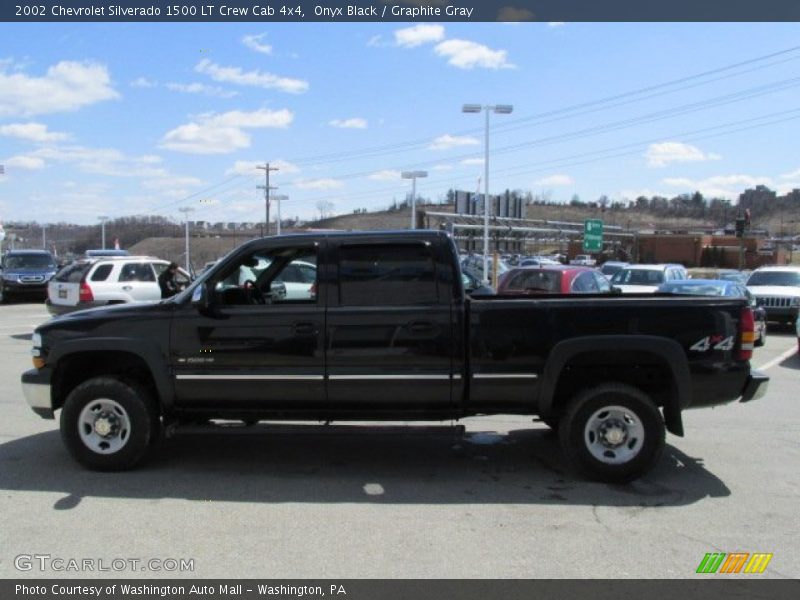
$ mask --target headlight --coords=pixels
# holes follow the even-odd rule
[[[3,275],[3,279],[7,281],[18,281],[19,277],[19,275],[15,274],[8,274],[4,273]]]
[[[45,360],[42,354],[42,336],[38,333],[33,333],[31,338],[32,342],[32,346],[31,353],[34,368],[40,369],[45,366]]]
[[[800,306],[800,297],[793,297],[791,300],[791,306]]]

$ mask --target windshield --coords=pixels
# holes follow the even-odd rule
[[[762,272],[754,272],[747,282],[747,286],[796,286],[800,287],[800,272],[780,271],[766,271]]]
[[[20,269],[55,269],[56,267],[52,257],[45,255],[32,254],[26,255],[7,256],[5,263],[5,269],[9,270]]]
[[[664,275],[663,271],[657,270],[633,269],[623,269],[614,275],[611,280],[613,284],[626,285],[644,285],[649,286],[660,285],[664,280]]]
[[[725,291],[725,286],[721,285],[705,284],[700,285],[684,284],[673,284],[664,286],[663,291],[675,294],[680,294],[712,296],[723,296]]]

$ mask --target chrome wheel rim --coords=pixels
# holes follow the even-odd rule
[[[114,400],[106,398],[100,398],[87,403],[79,415],[78,424],[78,429],[80,437],[85,446],[95,453],[106,455],[116,453],[126,445],[130,437],[130,420],[128,414],[122,406]]]
[[[615,465],[623,464],[635,458],[642,449],[645,437],[643,424],[637,414],[628,408],[614,405],[604,407],[594,412],[588,420],[584,432],[584,442],[591,455],[599,461],[606,464]]]

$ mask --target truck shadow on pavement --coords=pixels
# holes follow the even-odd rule
[[[259,425],[239,431],[184,433],[162,443],[151,459],[137,470],[124,473],[96,473],[85,470],[72,460],[62,445],[58,431],[49,431],[0,444],[0,490],[57,492],[65,495],[54,504],[54,509],[74,509],[85,496],[142,499],[177,498],[202,501],[277,503],[294,502],[325,503],[452,504],[471,503],[598,505],[641,508],[688,505],[706,498],[731,495],[725,484],[704,468],[701,459],[691,458],[668,444],[658,465],[646,477],[625,486],[589,482],[573,472],[563,463],[556,436],[547,429],[535,428],[499,433],[491,431],[461,433],[459,428],[347,426]]]

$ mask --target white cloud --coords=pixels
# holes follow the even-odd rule
[[[253,51],[268,55],[272,54],[272,45],[261,43],[261,41],[266,35],[266,33],[258,35],[244,35],[241,41],[244,45]]]
[[[342,187],[344,185],[342,181],[331,178],[319,178],[321,179],[305,180],[298,180],[294,182],[294,186],[300,189],[323,190],[334,189]]]
[[[444,164],[440,164],[433,167],[432,166],[432,170],[437,171],[448,171],[453,169],[453,165]]]
[[[226,171],[226,175],[250,175],[258,173],[256,170],[258,166],[264,167],[264,161],[248,161],[240,160],[235,162],[233,166]],[[270,161],[270,167],[278,167],[279,173],[288,174],[298,173],[301,170],[294,164],[284,160],[279,159],[274,161]]]
[[[667,186],[682,188],[686,191],[699,190],[704,196],[713,197],[718,197],[736,199],[745,188],[750,188],[760,185],[772,186],[774,181],[769,177],[763,177],[740,174],[732,175],[713,176],[705,179],[695,180],[688,178],[666,178],[661,181]]]
[[[781,178],[786,179],[800,179],[800,168],[797,169],[797,170],[781,175]]]
[[[678,142],[663,142],[651,144],[644,155],[650,167],[661,167],[666,166],[671,163],[694,162],[698,162],[714,160],[720,160],[721,156],[711,153],[705,153],[695,146]]]
[[[453,136],[449,134],[445,134],[434,139],[429,148],[432,150],[447,150],[458,147],[477,145],[480,143],[476,138],[468,136]]]
[[[144,77],[138,77],[138,78],[130,82],[129,86],[136,88],[152,88],[158,86],[157,82],[148,79]]]
[[[340,119],[336,119],[329,121],[329,125],[333,127],[340,128],[348,128],[363,129],[367,128],[367,121],[362,118],[354,117],[356,118]]]
[[[162,162],[162,158],[157,155],[143,155],[135,159],[144,164],[157,164]]]
[[[470,159],[466,159],[462,160],[460,164],[467,166],[472,166],[483,165],[484,163],[484,159],[482,158],[468,158]]]
[[[444,39],[444,29],[441,25],[422,24],[394,31],[395,45],[408,48],[415,47],[427,43],[431,43],[440,41]]]
[[[565,22],[548,22],[548,27],[553,28],[561,27],[565,25]]]
[[[41,157],[20,155],[9,158],[3,161],[6,167],[29,170],[36,170],[41,169],[45,166],[45,162]]]
[[[448,59],[448,64],[463,69],[471,69],[476,67],[490,69],[502,69],[515,68],[515,66],[507,61],[507,50],[494,50],[484,45],[467,40],[450,39],[437,44],[434,49],[437,54]]]
[[[195,72],[206,74],[214,80],[220,82],[234,83],[239,85],[259,87],[266,89],[276,89],[289,93],[305,93],[310,87],[307,81],[283,77],[257,70],[245,72],[240,67],[227,67],[221,66],[207,59],[202,59],[195,67]]]
[[[38,123],[31,122],[27,123],[18,123],[0,126],[0,135],[11,137],[27,141],[39,143],[52,142],[66,139],[69,137],[66,133],[49,132],[46,125]]]
[[[268,128],[286,128],[293,121],[294,115],[289,109],[275,110],[262,109],[253,112],[233,111],[222,113],[201,115],[196,120],[173,129],[166,133],[161,140],[161,146],[176,151],[200,154],[222,154],[249,147],[252,139],[245,129]]]
[[[98,64],[69,61],[62,61],[46,69],[45,76],[33,77],[20,72],[9,73],[5,71],[5,67],[0,66],[0,116],[19,115],[27,116],[31,115],[73,111],[98,102],[118,98],[119,94],[111,87],[110,77],[106,67]]]
[[[183,93],[187,93],[202,94],[215,97],[226,98],[231,98],[237,96],[238,92],[230,90],[226,90],[217,86],[211,86],[197,82],[189,84],[170,82],[166,84],[167,89]]]
[[[394,170],[382,170],[373,173],[368,176],[368,179],[378,181],[393,181],[401,179],[401,172]]]
[[[556,174],[539,179],[535,183],[536,185],[545,186],[566,186],[573,185],[574,182],[572,178],[567,175],[561,174]]]
[[[387,44],[383,41],[381,35],[373,35],[367,42],[367,47],[382,47]]]

